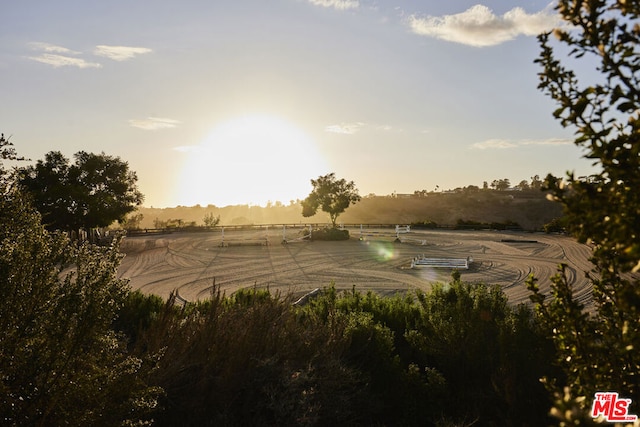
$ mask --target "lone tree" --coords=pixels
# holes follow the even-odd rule
[[[44,224],[51,230],[60,229],[64,230],[85,229],[108,226],[115,221],[123,221],[126,215],[134,211],[143,201],[143,196],[137,187],[137,177],[135,172],[129,170],[128,164],[117,157],[102,154],[95,154],[82,151],[75,154],[75,164],[69,164],[69,160],[60,153],[54,151],[46,154],[44,161],[40,160],[34,165],[24,168],[20,171],[19,182],[26,192],[30,194],[36,208],[42,215]]]
[[[532,296],[550,337],[556,345],[558,365],[563,369],[572,397],[556,401],[556,413],[563,414],[570,403],[588,410],[596,391],[611,390],[637,403],[640,399],[640,282],[634,274],[640,270],[640,116],[640,3],[635,1],[593,0],[585,1],[559,0],[557,9],[568,26],[554,31],[560,46],[569,51],[569,62],[574,66],[586,61],[584,70],[592,70],[595,61],[600,77],[580,76],[561,62],[554,52],[555,45],[547,34],[540,35],[541,55],[536,62],[542,66],[539,87],[559,104],[553,115],[565,126],[575,129],[577,145],[585,149],[585,157],[593,159],[600,172],[582,180],[570,172],[564,180],[548,174],[545,185],[557,200],[564,205],[567,229],[582,242],[589,242],[594,249],[592,253],[593,313],[587,313],[583,304],[575,298],[563,267],[561,273],[553,279],[552,298],[544,298],[533,280],[529,287],[535,292]],[[547,383],[560,395],[563,384],[551,378]]]
[[[332,227],[336,229],[336,223],[337,217],[347,209],[350,205],[360,201],[360,197],[353,181],[348,182],[344,179],[336,179],[335,174],[331,173],[311,181],[313,187],[312,191],[306,199],[302,201],[303,210],[301,215],[308,217],[315,215],[319,207],[330,215]]]

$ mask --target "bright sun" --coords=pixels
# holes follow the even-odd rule
[[[237,118],[218,124],[198,146],[190,147],[188,156],[178,189],[177,199],[179,204],[184,206],[213,204],[220,206],[243,204],[265,205],[268,201],[280,201],[286,204],[291,200],[305,197],[311,190],[310,179],[327,173],[325,162],[312,139],[294,125],[280,118],[264,115],[254,115]]]

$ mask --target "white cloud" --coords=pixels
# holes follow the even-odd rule
[[[359,122],[355,122],[351,123],[345,123],[333,125],[329,125],[324,128],[326,132],[351,135],[361,130],[365,123]]]
[[[152,52],[150,48],[137,47],[117,46],[97,45],[94,51],[94,55],[105,57],[117,61],[123,61],[131,59],[138,55],[144,54]]]
[[[74,51],[64,47],[42,42],[32,42],[28,44],[33,50],[37,50],[42,51],[49,53],[56,53],[72,55],[77,55],[81,53],[81,52]]]
[[[145,119],[133,119],[129,120],[130,126],[141,129],[146,130],[153,130],[168,129],[177,127],[182,122],[167,118],[149,117]]]
[[[550,145],[554,146],[565,145],[569,145],[573,144],[573,141],[568,139],[554,138],[548,138],[550,139],[538,140],[529,140],[513,141],[501,139],[492,139],[472,144],[472,148],[484,150],[487,149],[504,149],[513,148],[526,145]]]
[[[506,140],[496,139],[492,139],[486,141],[475,143],[472,146],[473,148],[482,149],[482,150],[487,149],[499,149],[512,148],[517,146],[517,144]]]
[[[60,55],[54,54],[45,53],[38,56],[32,56],[27,58],[32,60],[50,65],[56,68],[61,67],[68,66],[82,68],[102,68],[101,64],[92,62],[85,61],[84,59]]]
[[[574,140],[558,138],[552,138],[544,140],[528,140],[521,142],[521,145],[570,145],[574,144]]]
[[[339,10],[343,10],[356,9],[360,6],[359,0],[308,0],[311,4],[328,8],[334,8]]]
[[[499,16],[486,6],[478,4],[461,13],[436,17],[432,16],[420,17],[412,14],[408,19],[408,24],[414,33],[421,35],[477,47],[483,47],[497,45],[513,39],[520,35],[534,36],[560,26],[562,21],[559,16],[550,6],[539,12],[530,14],[521,8],[517,7]]]

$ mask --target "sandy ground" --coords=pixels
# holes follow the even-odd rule
[[[119,276],[130,279],[132,288],[166,297],[175,289],[186,300],[206,299],[210,294],[214,284],[228,295],[241,288],[254,286],[297,296],[316,288],[322,288],[334,283],[337,289],[373,290],[381,294],[418,289],[428,290],[433,282],[446,281],[450,278],[451,270],[426,268],[410,269],[410,260],[416,256],[451,258],[474,258],[470,270],[460,270],[462,281],[476,283],[481,282],[500,285],[512,303],[529,302],[525,282],[530,273],[537,277],[543,293],[548,291],[551,276],[555,274],[560,263],[566,263],[569,278],[579,299],[584,302],[590,301],[590,285],[583,272],[590,271],[589,248],[565,236],[509,232],[452,231],[416,231],[403,235],[404,243],[394,242],[394,236],[374,236],[359,240],[359,230],[351,230],[351,240],[340,242],[301,241],[282,244],[282,229],[268,231],[225,232],[223,247],[221,231],[126,237],[121,248],[126,255],[119,269]],[[297,237],[299,230],[289,230],[288,238]]]

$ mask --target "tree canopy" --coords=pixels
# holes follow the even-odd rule
[[[115,221],[121,221],[143,201],[143,196],[137,187],[137,176],[120,157],[109,156],[104,153],[96,154],[81,151],[75,154],[75,164],[70,164],[68,159],[60,152],[53,151],[46,154],[44,161],[40,160],[34,165],[21,169],[19,176],[19,183],[32,196],[34,205],[43,217],[43,223],[50,229],[61,229],[65,230],[85,228],[104,227]]]
[[[348,182],[344,179],[337,179],[334,173],[331,173],[311,180],[313,189],[307,198],[302,201],[302,205],[303,209],[302,213],[304,217],[310,217],[317,213],[318,208],[329,214],[332,225],[335,229],[336,225],[337,217],[347,209],[350,205],[358,202],[361,198],[353,181]]]
[[[541,54],[536,62],[542,66],[539,88],[557,102],[558,106],[553,115],[565,126],[575,129],[575,144],[584,148],[586,157],[591,159],[600,171],[588,178],[576,178],[571,172],[563,179],[548,175],[544,184],[565,207],[567,229],[581,241],[592,244],[594,314],[587,313],[583,304],[574,298],[564,269],[553,281],[553,298],[548,299],[539,293],[535,282],[531,286],[539,311],[556,346],[558,365],[562,367],[576,405],[587,410],[597,390],[614,390],[636,402],[640,399],[640,323],[640,283],[632,273],[640,270],[640,157],[640,49],[639,3],[608,0],[573,1],[559,0],[557,9],[568,26],[555,30],[556,42],[548,34],[540,35]],[[584,69],[592,70],[595,61],[599,77],[578,75],[577,65],[584,64]],[[551,386],[560,394],[561,382],[550,381]],[[568,49],[568,59],[559,60]],[[564,53],[559,57],[555,52],[560,50]]]

